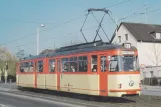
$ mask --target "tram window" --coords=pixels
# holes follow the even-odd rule
[[[137,55],[136,57],[136,70],[138,70],[138,72],[140,68],[139,67],[139,59]]]
[[[23,63],[20,63],[20,72],[24,72],[24,67]]]
[[[91,68],[92,72],[97,72],[97,64],[98,66],[97,61],[97,55],[93,55],[91,56],[91,60],[92,64],[91,62]]]
[[[24,63],[20,63],[20,72],[33,72],[33,62],[22,62]]]
[[[72,57],[68,59],[71,61],[77,61],[77,57]]]
[[[55,60],[54,59],[50,59],[49,62],[49,72],[55,72]]]
[[[29,63],[28,62],[24,62],[23,66],[24,70],[24,72],[28,72],[29,70]]]
[[[62,72],[68,72],[69,70],[69,65],[68,58],[63,58],[61,59],[62,63]]]
[[[33,72],[33,62],[29,62],[29,72]]]
[[[111,57],[110,66],[110,71],[118,71],[118,61],[117,56],[113,56]]]
[[[105,72],[107,67],[106,66],[106,56],[101,56],[101,71],[104,72]]]
[[[110,62],[110,66],[109,67],[111,72],[118,71],[122,71],[123,70],[121,62],[122,62],[122,57],[120,56],[112,56]]]
[[[135,56],[122,56],[122,58],[123,62],[122,60],[123,69],[125,72],[134,71],[138,70],[137,69],[137,60]]]
[[[77,57],[70,57],[72,58],[68,58],[70,59],[69,64],[70,68],[69,69],[70,72],[76,72],[77,70]]]
[[[69,71],[73,72],[77,72],[77,62],[71,61],[73,62],[69,62],[70,64],[70,70]]]
[[[78,67],[78,72],[87,72],[87,68],[88,66],[87,67],[88,63],[87,64],[88,60],[87,62],[87,56],[79,56],[78,59],[78,65],[79,69]]]
[[[38,69],[37,67],[38,72],[43,72],[43,61],[41,60],[42,61],[38,61],[38,67],[37,65]]]

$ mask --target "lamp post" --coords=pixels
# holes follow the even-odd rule
[[[5,85],[7,83],[8,71],[7,72],[8,68],[8,63],[6,61],[5,66]]]
[[[37,34],[36,38],[37,42],[37,55],[39,55],[39,31],[40,33],[39,28],[37,28]],[[45,27],[44,24],[41,24],[40,28],[41,27]]]

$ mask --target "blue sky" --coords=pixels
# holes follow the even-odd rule
[[[8,48],[12,53],[16,53],[19,49],[23,49],[28,55],[28,53],[32,54],[36,54],[36,30],[39,26],[40,30],[40,51],[41,51],[47,48],[51,48],[63,46],[73,42],[77,43],[81,42],[85,42],[80,32],[81,27],[85,18],[84,15],[88,12],[84,11],[90,8],[102,8],[111,6],[116,4],[118,5],[108,8],[112,13],[112,17],[119,20],[118,23],[122,21],[134,22],[143,23],[145,22],[144,15],[139,15],[135,17],[134,13],[140,13],[145,12],[144,2],[146,1],[147,5],[147,11],[157,10],[157,11],[147,13],[147,23],[161,24],[161,10],[156,9],[160,9],[161,2],[160,0],[129,0],[130,1],[124,0],[0,0],[0,24],[1,22],[0,29],[0,45],[5,44],[3,46]],[[86,35],[88,42],[92,41],[95,35],[96,29],[98,24],[92,16],[91,14],[88,18],[87,22],[84,27],[84,29],[89,29],[84,31],[85,37]],[[116,27],[114,23],[112,23],[108,15],[106,15],[103,24],[105,30],[110,39]],[[100,20],[103,14],[98,12],[99,13],[94,13],[96,17]],[[102,32],[100,32],[102,39],[107,42],[108,40]],[[69,23],[63,23],[69,20],[76,19],[74,18],[79,18]],[[41,23],[45,24],[45,27],[41,28],[40,25]],[[123,20],[118,19],[125,17],[128,16],[127,18]],[[58,24],[62,24],[60,26],[54,27]],[[127,2],[120,4],[118,4],[125,1]]]

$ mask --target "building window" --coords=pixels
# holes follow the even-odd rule
[[[156,33],[156,39],[161,39],[161,33]]]
[[[121,36],[118,36],[119,43],[121,43]]]
[[[128,40],[128,34],[125,34],[125,38],[127,42]]]

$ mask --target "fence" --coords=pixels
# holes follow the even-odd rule
[[[141,73],[141,80],[143,85],[161,85],[161,66],[148,66],[144,68],[142,68],[140,69]]]

